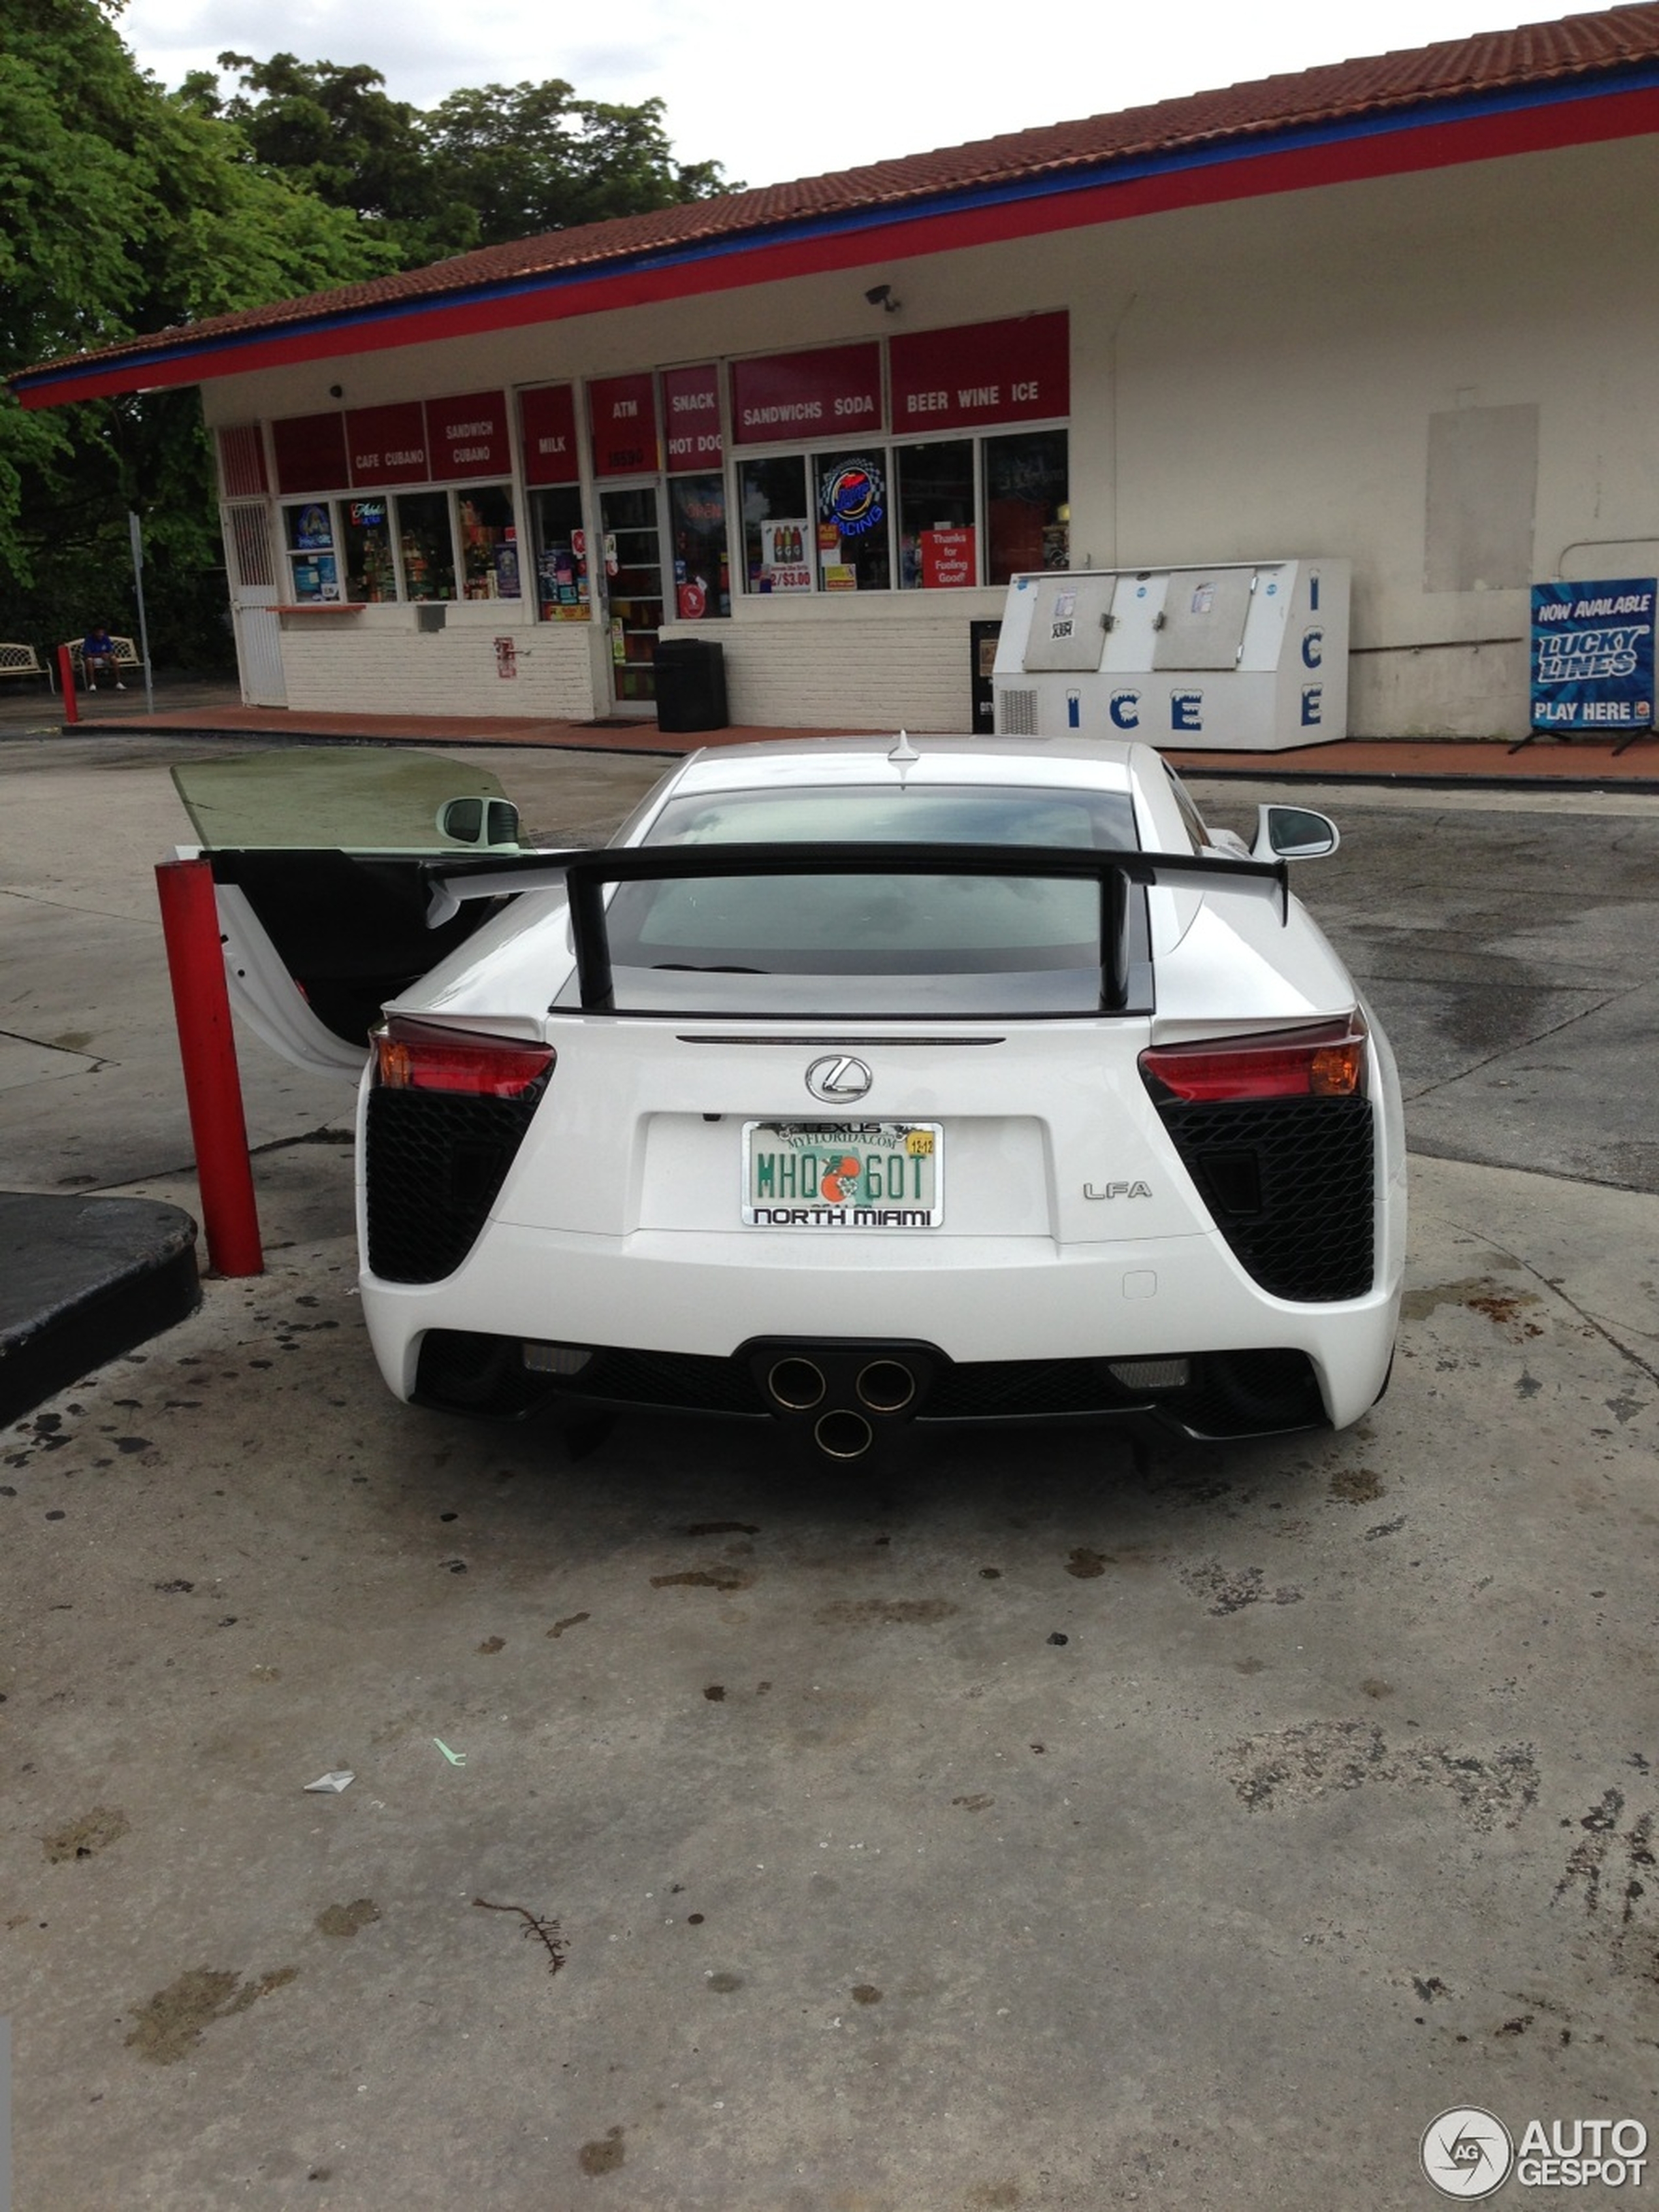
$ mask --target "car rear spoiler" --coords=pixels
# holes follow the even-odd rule
[[[580,1005],[584,1011],[615,1011],[614,985],[604,895],[607,886],[629,882],[775,876],[870,875],[1025,877],[1092,881],[1099,884],[1101,1008],[1121,1012],[1127,1004],[1129,982],[1128,891],[1175,876],[1202,882],[1219,877],[1249,879],[1279,887],[1282,922],[1289,918],[1289,869],[1285,862],[1070,848],[942,843],[774,842],[689,846],[632,847],[427,864],[422,872],[432,891],[427,922],[434,928],[453,917],[463,900],[563,889],[568,899]]]

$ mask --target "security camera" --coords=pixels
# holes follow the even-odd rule
[[[897,312],[901,303],[892,295],[890,284],[884,283],[868,289],[864,295],[867,303],[872,307],[878,307],[889,313]]]

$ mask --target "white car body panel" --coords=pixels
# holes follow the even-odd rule
[[[1360,1005],[1352,981],[1321,931],[1276,881],[1239,874],[1240,840],[1217,840],[1214,883],[1174,876],[1145,892],[1156,1003],[1126,1013],[1043,1017],[757,1016],[716,1011],[636,1016],[556,1005],[575,964],[569,910],[560,890],[535,889],[481,916],[474,934],[386,1005],[389,1017],[471,1035],[546,1042],[558,1055],[543,1097],[465,1255],[435,1281],[386,1280],[366,1264],[360,1280],[372,1343],[392,1389],[416,1395],[422,1343],[433,1330],[519,1345],[628,1347],[636,1352],[726,1361],[750,1340],[923,1341],[953,1363],[1093,1361],[1284,1351],[1306,1355],[1332,1424],[1358,1419],[1385,1382],[1398,1310],[1406,1218],[1403,1126],[1392,1053],[1369,1013],[1375,1267],[1363,1295],[1304,1303],[1264,1291],[1211,1213],[1139,1066],[1146,1048],[1346,1022]],[[884,740],[809,740],[706,752],[680,765],[635,813],[617,843],[647,843],[671,799],[726,793],[1016,787],[1130,794],[1142,850],[1181,855],[1193,846],[1162,758],[1148,746],[1011,740],[919,740],[903,758]],[[871,1070],[857,1118],[942,1126],[944,1218],[937,1228],[895,1230],[741,1225],[744,1123],[824,1119],[803,1080],[810,1062],[845,1051]],[[361,1069],[362,1055],[320,1030],[230,889],[234,975],[262,1002],[256,1021],[276,1048]],[[362,1246],[371,1249],[370,1221],[360,1187]],[[359,1147],[374,1082],[364,1074]]]

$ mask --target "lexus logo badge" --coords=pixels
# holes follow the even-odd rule
[[[827,1103],[838,1104],[862,1098],[870,1090],[873,1079],[870,1067],[860,1060],[850,1056],[836,1055],[818,1059],[805,1070],[805,1080],[807,1089],[816,1097]]]

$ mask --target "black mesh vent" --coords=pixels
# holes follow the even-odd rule
[[[537,1096],[510,1099],[420,1091],[378,1089],[369,1095],[365,1153],[368,1262],[371,1272],[386,1281],[420,1283],[437,1280],[453,1273],[472,1248],[536,1110]]]
[[[523,1367],[520,1340],[471,1332],[430,1330],[422,1339],[414,1395],[418,1402],[484,1418],[519,1419],[555,1395],[554,1378],[529,1373]]]
[[[1211,1354],[1196,1362],[1193,1381],[1180,1390],[1160,1395],[1158,1405],[1195,1436],[1218,1440],[1328,1425],[1328,1419],[1313,1364],[1306,1354],[1295,1349],[1265,1349]]]
[[[1103,1360],[1086,1358],[962,1363],[948,1368],[937,1377],[923,1419],[958,1420],[1004,1418],[1033,1418],[1110,1411],[1146,1402],[1146,1394],[1129,1391],[1113,1379]]]
[[[1374,1275],[1374,1164],[1371,1106],[1364,1097],[1164,1103],[1159,1112],[1199,1191],[1234,1254],[1256,1282],[1272,1295],[1297,1302],[1328,1302],[1358,1297],[1371,1290]]]
[[[599,1352],[587,1367],[562,1385],[568,1393],[612,1401],[701,1412],[760,1415],[769,1410],[744,1366],[730,1358],[616,1349]]]

